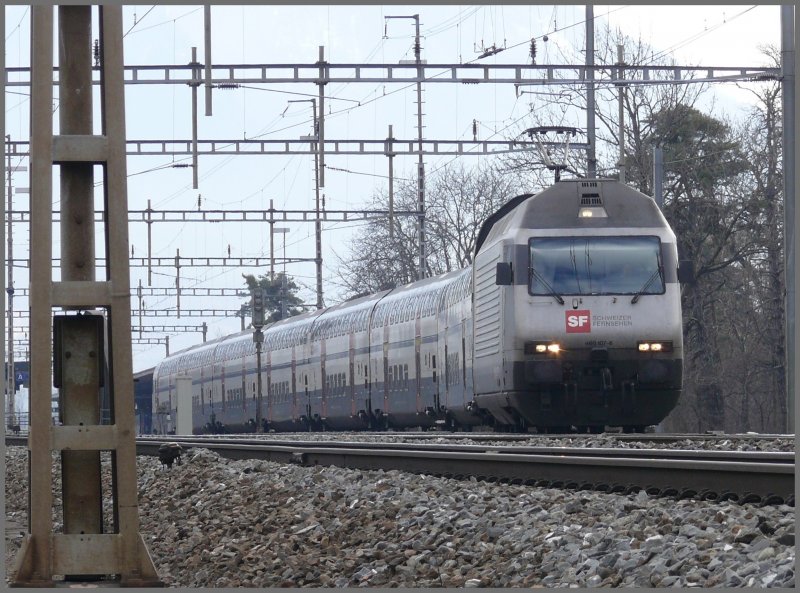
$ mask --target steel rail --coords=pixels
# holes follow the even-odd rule
[[[322,66],[319,62],[302,64],[211,64],[211,83],[221,89],[233,84],[334,83],[457,83],[468,84],[491,83],[514,83],[520,85],[547,84],[586,84],[586,72],[591,69],[595,74],[595,83],[608,85],[666,82],[693,82],[747,80],[753,81],[776,80],[780,75],[780,69],[763,67],[625,65],[621,67],[601,64],[591,66],[562,64],[491,64],[435,63],[374,64],[326,63]],[[125,84],[167,84],[190,85],[199,81],[196,71],[202,64],[175,64],[125,65],[124,70]],[[5,86],[30,86],[30,67],[6,67]],[[53,67],[53,84],[58,84],[60,75],[59,68]],[[93,84],[99,84],[99,71],[94,76]],[[624,70],[624,78],[619,75]]]
[[[312,466],[336,466],[362,470],[396,470],[464,479],[475,476],[479,479],[541,486],[621,492],[644,490],[650,494],[769,503],[794,503],[794,453],[649,449],[609,449],[522,447],[431,445],[427,446],[396,443],[342,443],[298,441],[248,441],[229,439],[168,436],[164,438],[137,438],[137,453],[141,455],[158,455],[158,446],[167,441],[180,442],[185,449],[205,448],[231,459],[255,459]],[[6,444],[26,444],[26,438],[6,436]]]
[[[381,449],[405,451],[484,453],[488,452],[521,455],[582,456],[589,457],[667,459],[674,459],[708,461],[730,461],[746,463],[794,463],[795,454],[791,452],[678,449],[628,449],[605,447],[584,448],[580,447],[541,446],[482,444],[433,443],[419,443],[387,442],[381,443],[337,440],[329,441],[314,441],[290,439],[260,439],[245,435],[235,438],[212,436],[205,438],[169,435],[160,437],[154,436],[140,437],[140,442],[153,440],[161,444],[165,439],[195,447],[202,447],[206,443],[216,444],[279,447],[292,447],[304,449]]]
[[[612,438],[620,441],[643,442],[650,441],[664,443],[700,440],[712,441],[727,440],[736,440],[749,441],[758,440],[795,439],[795,434],[779,433],[725,433],[713,431],[705,433],[636,433],[608,432],[600,434],[580,433],[550,433],[496,432],[486,431],[474,432],[400,431],[399,432],[352,432],[348,434],[373,435],[380,435],[390,438],[429,440],[438,439],[483,441],[487,440],[506,441],[523,441],[533,439],[583,439]],[[252,433],[230,433],[216,437],[235,438],[253,438]],[[285,435],[300,435],[296,431]],[[349,433],[332,433],[340,436]],[[202,435],[206,437],[215,437],[214,435]]]
[[[630,455],[630,450],[617,450],[615,455],[594,456],[586,449],[571,450],[570,454],[522,454],[496,447],[487,451],[444,451],[386,447],[383,443],[369,448],[227,443],[216,443],[203,440],[186,440],[187,448],[197,446],[210,449],[225,457],[233,459],[258,459],[311,466],[335,466],[363,470],[396,470],[458,478],[476,477],[482,480],[529,484],[543,486],[630,492],[643,489],[652,494],[713,499],[721,498],[752,502],[780,503],[794,500],[794,457],[782,462],[704,460],[696,458],[680,458],[671,450],[649,450],[650,456]],[[142,454],[157,454],[157,447],[165,441],[148,440]]]

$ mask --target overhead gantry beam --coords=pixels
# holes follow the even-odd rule
[[[212,86],[221,89],[231,89],[231,85],[300,83],[317,84],[340,83],[444,83],[483,84],[506,83],[521,85],[585,85],[590,68],[594,73],[594,81],[596,85],[637,84],[656,84],[688,82],[719,82],[776,80],[780,75],[780,68],[711,66],[641,66],[625,65],[623,78],[617,65],[603,65],[465,64],[326,64],[315,63],[311,64],[215,64],[210,65]],[[170,84],[189,85],[197,82],[197,70],[204,64],[192,63],[184,65],[125,65],[125,84]],[[31,69],[23,67],[7,68],[6,87],[29,86]],[[99,69],[95,68],[94,82],[99,85]],[[58,69],[54,67],[54,83],[58,83],[59,77]]]

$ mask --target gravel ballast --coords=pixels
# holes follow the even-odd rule
[[[358,471],[339,468],[310,468],[259,461],[230,461],[202,448],[185,454],[183,463],[165,471],[156,458],[138,457],[141,530],[160,576],[168,586],[197,587],[257,586],[357,587],[654,586],[794,587],[794,507],[654,498],[644,493],[622,495],[457,480],[389,471]],[[26,524],[27,490],[26,448],[6,449],[6,478],[7,570],[10,575],[20,540],[12,526]]]

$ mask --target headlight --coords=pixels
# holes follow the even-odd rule
[[[583,207],[579,209],[578,216],[580,218],[607,218],[607,213],[604,207],[600,206],[595,206],[593,207]]]
[[[671,352],[673,348],[672,341],[641,341],[636,344],[638,344],[638,351],[643,352]]]
[[[546,354],[544,353],[557,354],[560,352],[560,346],[558,343],[550,342],[526,342],[524,349],[525,354]]]

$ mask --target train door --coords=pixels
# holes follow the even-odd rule
[[[320,360],[319,371],[319,381],[315,381],[314,400],[313,418],[317,418],[321,422],[327,418],[328,410],[327,411],[328,398],[330,394],[330,386],[326,378],[326,358],[327,342],[324,337],[319,340],[319,356]]]
[[[348,341],[349,345],[348,352],[348,383],[345,392],[350,401],[350,411],[351,417],[355,418],[357,414],[355,387],[356,376],[355,373],[355,349],[356,347],[355,332],[352,328],[348,335]]]
[[[302,414],[301,396],[298,391],[300,387],[298,383],[296,351],[296,346],[292,344],[291,351],[291,374],[292,420],[295,422],[299,422],[301,418]]]
[[[312,351],[311,350],[312,346],[304,334],[300,348],[301,357],[298,363],[298,378],[300,382],[298,386],[298,391],[300,395],[301,408],[301,418],[305,425],[305,428],[310,428],[312,416],[312,408],[311,404],[312,386],[310,379],[312,365],[310,364]]]
[[[383,349],[382,332],[382,328],[376,328],[369,334],[374,341],[370,346],[369,373],[368,383],[370,391],[369,395],[370,403],[374,425],[373,428],[377,428],[385,426],[385,420],[383,416],[386,412],[385,405],[385,396],[386,366],[388,363],[386,354]]]
[[[222,421],[223,412],[222,405],[223,375],[223,364],[220,358],[220,349],[219,345],[215,347],[212,365],[211,392],[210,403],[212,419],[215,423]],[[215,425],[212,430],[217,430]]]
[[[302,412],[301,416],[310,430],[312,415],[312,409],[310,396],[309,373],[308,369],[306,366],[299,374],[301,382],[300,388],[302,396],[301,398],[302,404]]]
[[[201,362],[199,370],[199,387],[200,385],[199,393],[200,397],[199,399],[200,413],[202,419],[205,415],[205,392],[206,388],[205,383],[205,365],[201,363],[205,355],[204,353],[202,358],[201,356]],[[203,420],[198,423],[203,425]]]
[[[415,350],[414,361],[415,379],[416,403],[417,413],[424,413],[425,409],[422,396],[421,361],[421,346],[422,342],[421,335],[421,322],[419,309],[418,311],[417,309],[415,321]]]
[[[383,410],[385,414],[389,414],[390,410],[390,386],[389,359],[390,327],[388,321],[390,315],[386,315],[384,320],[382,348],[383,356]]]
[[[382,326],[378,327],[372,327],[374,308],[368,321],[367,343],[369,347],[368,352],[367,375],[365,378],[365,383],[368,387],[368,405],[370,416],[377,421],[380,415],[383,411],[383,396],[382,383],[383,369]]]
[[[225,417],[226,423],[228,420],[227,416],[228,412],[228,401],[226,390],[227,386],[226,381],[226,368],[225,361],[223,361],[220,366],[220,379],[221,387],[220,391],[221,397],[221,409],[222,413]]]
[[[246,368],[247,358],[245,354],[246,351],[244,347],[240,347],[241,365],[241,371],[240,392],[242,412],[245,421],[247,414],[246,379]]]
[[[466,403],[464,392],[464,377],[465,323],[461,305],[452,299],[445,316],[447,326],[444,331],[444,349],[440,348],[441,357],[443,367],[442,372],[446,397],[444,405],[448,411],[457,413],[465,408]]]
[[[273,403],[274,397],[272,381],[272,352],[270,348],[266,348],[265,365],[265,370],[266,374],[265,381],[262,383],[266,385],[267,405],[266,419],[268,424],[273,423]]]
[[[436,356],[435,360],[439,360],[440,373],[438,373],[439,385],[437,393],[439,396],[436,401],[436,413],[451,406],[450,397],[450,377],[449,372],[448,323],[448,318],[449,312],[447,308],[437,306],[436,320],[437,324],[437,333]],[[434,369],[434,375],[437,375],[436,369]]]
[[[458,336],[459,354],[459,365],[456,370],[456,374],[459,386],[457,390],[456,401],[460,407],[466,407],[467,403],[466,378],[466,328],[468,324],[463,318],[460,323],[460,331]]]
[[[442,407],[441,399],[442,395],[440,387],[441,383],[441,373],[439,367],[441,364],[441,359],[437,356],[438,352],[438,342],[431,350],[431,366],[433,390],[433,405],[434,411],[439,411]]]
[[[174,362],[170,369],[169,378],[168,404],[165,419],[165,430],[164,434],[171,434],[174,426],[174,422],[176,415],[175,411],[176,407],[176,400],[175,389],[177,376],[175,371],[176,365]]]
[[[467,317],[462,322],[462,336],[463,344],[462,348],[463,356],[463,367],[464,389],[465,399],[468,403],[473,400],[474,396],[473,366],[474,350],[473,325],[471,317]]]
[[[440,369],[444,367],[439,352],[440,345],[443,339],[440,339],[439,332],[438,309],[439,291],[434,290],[425,297],[430,300],[427,306],[428,314],[428,318],[426,322],[423,318],[423,334],[427,333],[431,342],[428,346],[425,354],[431,375],[431,397],[430,399],[434,413],[438,413],[442,405],[441,401],[442,395],[441,383],[442,381]]]
[[[382,353],[379,358],[377,354],[370,358],[369,373],[370,399],[371,403],[373,400],[373,393],[375,396],[375,405],[373,409],[377,412],[382,407],[382,390],[380,393],[381,397],[378,400],[379,391],[378,387],[380,383],[380,379],[383,370],[382,357]]]
[[[355,411],[364,421],[368,422],[372,412],[372,408],[370,399],[369,348],[369,333],[366,330],[357,337],[351,334],[351,353],[354,363],[354,371],[355,375],[353,383],[353,391]]]
[[[388,363],[387,354],[384,350],[384,327],[386,323],[385,318],[388,312],[380,303],[387,293],[377,299],[370,308],[366,321],[365,342],[367,348],[365,365],[366,376],[363,378],[368,389],[368,396],[366,402],[366,413],[370,428],[388,428],[385,407],[385,395],[386,367]]]

